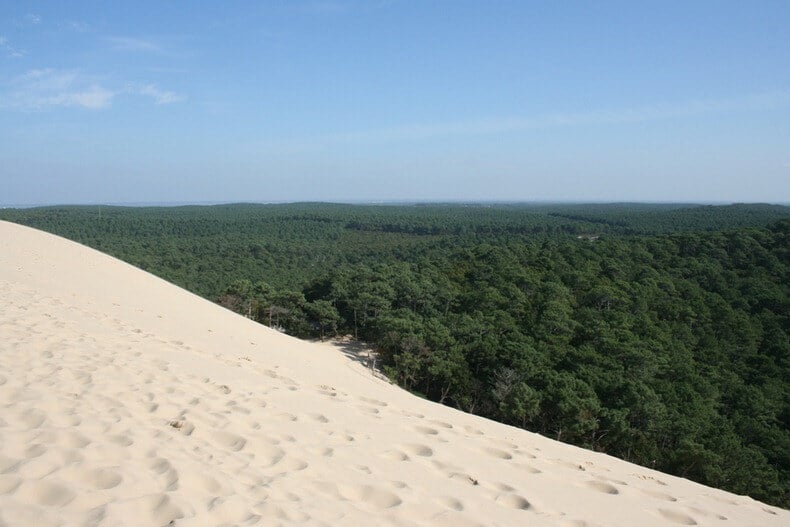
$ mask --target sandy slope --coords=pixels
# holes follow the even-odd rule
[[[0,221],[0,525],[278,525],[562,525],[566,526],[737,525],[790,525],[790,513],[752,500],[703,486],[424,401],[378,379],[333,346],[306,343],[269,330],[103,254],[35,230]]]

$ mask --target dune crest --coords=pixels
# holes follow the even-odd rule
[[[0,525],[181,525],[532,525],[537,526],[790,525],[790,512],[718,490],[424,401],[376,377],[332,345],[308,343],[272,331],[113,258],[64,239],[21,226],[0,221],[0,505]]]

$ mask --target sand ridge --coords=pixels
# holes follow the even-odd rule
[[[376,377],[334,345],[302,342],[265,328],[117,260],[74,243],[21,226],[0,222],[0,461],[0,526],[35,525],[512,525],[563,526],[668,525],[765,526],[790,524],[788,511],[588,451],[422,400]]]

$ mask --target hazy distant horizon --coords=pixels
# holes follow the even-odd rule
[[[527,205],[543,206],[560,205],[583,205],[587,204],[602,205],[675,205],[683,207],[706,206],[752,205],[790,206],[790,202],[745,202],[723,201],[696,201],[692,202],[676,201],[605,201],[551,200],[517,201],[487,200],[423,200],[405,201],[393,200],[359,201],[350,200],[342,201],[312,201],[308,200],[274,201],[221,201],[131,202],[94,202],[72,203],[52,203],[0,204],[0,209],[18,209],[48,207],[78,207],[83,206],[134,207],[165,207],[239,205],[245,204],[258,205],[319,204],[403,206],[416,205],[512,205],[516,206]]]

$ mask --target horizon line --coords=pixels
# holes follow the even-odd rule
[[[268,200],[254,201],[214,200],[156,201],[107,202],[103,201],[81,202],[52,202],[0,204],[0,209],[25,209],[55,207],[79,207],[100,206],[138,208],[153,207],[215,206],[226,205],[268,205],[313,204],[386,206],[431,205],[587,205],[669,205],[702,206],[758,205],[790,206],[790,202],[707,200],[684,201],[680,200],[564,200],[560,199],[508,200],[425,199],[427,200],[332,200],[328,201],[316,200]]]

